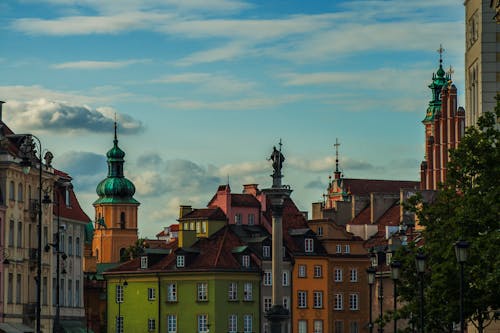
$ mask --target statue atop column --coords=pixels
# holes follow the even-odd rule
[[[281,180],[282,176],[281,171],[285,158],[281,152],[281,148],[282,144],[280,139],[279,145],[280,147],[278,151],[274,145],[273,147],[273,151],[270,156],[268,160],[272,160],[272,166],[274,171],[272,175],[271,176],[273,179],[273,187],[281,187]]]

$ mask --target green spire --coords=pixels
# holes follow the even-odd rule
[[[119,148],[117,136],[117,124],[115,119],[114,128],[114,134],[113,147],[107,152],[108,174],[107,178],[101,181],[97,186],[96,191],[99,197],[93,204],[112,203],[126,203],[139,204],[133,197],[135,193],[135,186],[131,181],[124,177],[123,169],[125,152]]]
[[[443,61],[442,56],[444,50],[440,44],[440,48],[437,50],[439,54],[439,67],[436,73],[433,73],[431,85],[427,86],[432,90],[432,98],[427,109],[426,116],[423,121],[424,123],[433,121],[435,116],[440,113],[442,104],[441,97],[441,93],[442,89],[446,86],[450,78],[447,76],[442,64]]]

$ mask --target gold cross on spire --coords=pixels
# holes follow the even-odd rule
[[[440,46],[438,50],[436,51],[439,53],[440,57],[440,63],[442,63],[442,54],[443,54],[445,50],[442,46],[442,44],[440,44]]]

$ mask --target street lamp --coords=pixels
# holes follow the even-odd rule
[[[424,280],[425,264],[426,256],[421,252],[419,252],[416,256],[416,266],[420,281],[420,326],[419,328],[421,333],[425,332],[424,331],[424,297],[423,286]]]
[[[41,286],[42,246],[42,206],[41,202],[42,196],[42,172],[43,174],[42,165],[42,145],[40,139],[36,136],[32,134],[22,134],[17,136],[25,137],[20,149],[22,156],[22,160],[19,165],[23,168],[23,174],[29,174],[32,165],[32,161],[38,159],[39,164],[38,193],[38,217],[37,234],[38,238],[37,259],[37,269],[36,284],[37,288],[36,297],[36,333],[41,333]],[[34,143],[33,139],[37,140]],[[35,155],[38,151],[38,156]],[[36,145],[38,142],[38,148]]]
[[[373,289],[373,285],[375,281],[375,279],[376,269],[373,267],[369,267],[367,270],[368,281],[369,287],[369,333],[373,333],[372,309],[372,301],[373,295],[372,297]]]
[[[397,313],[396,315],[397,307],[397,283],[400,277],[400,270],[402,265],[400,261],[394,260],[393,260],[391,264],[391,276],[393,281],[394,289],[393,295],[394,309],[394,333],[398,332],[397,331]]]
[[[464,316],[464,280],[464,265],[467,259],[467,248],[469,247],[469,243],[464,240],[460,240],[455,243],[455,250],[457,261],[460,266],[460,333],[463,333],[465,329]]]

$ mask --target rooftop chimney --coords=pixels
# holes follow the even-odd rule
[[[4,101],[0,101],[0,122],[3,122],[2,113],[2,108],[4,103],[5,103]]]

